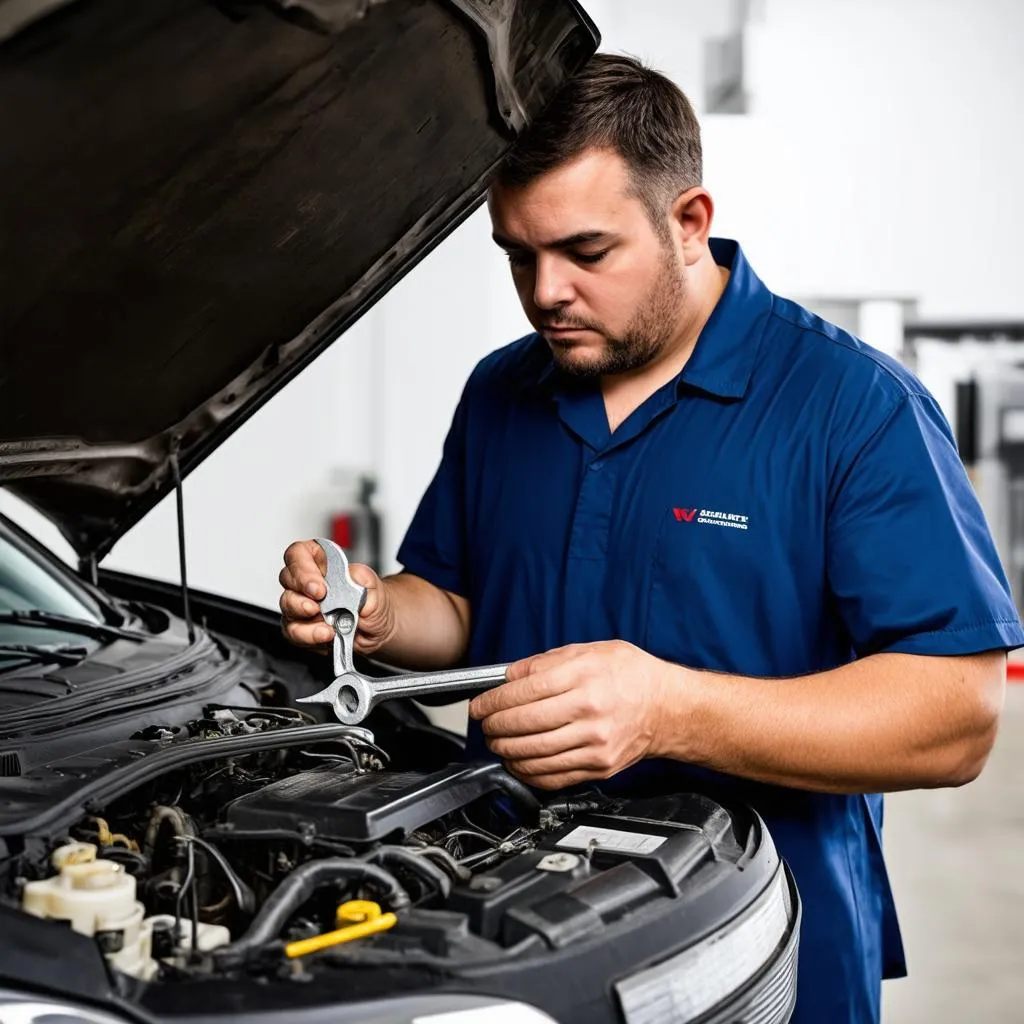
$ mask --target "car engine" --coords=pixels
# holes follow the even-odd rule
[[[211,707],[165,741],[205,752],[201,758],[158,775],[86,813],[53,842],[30,842],[0,866],[1,901],[32,917],[68,923],[72,932],[96,944],[122,992],[165,1013],[186,1012],[199,989],[207,1005],[230,1005],[232,987],[262,979],[267,1004],[293,1005],[295,985],[314,978],[321,994],[335,984],[369,998],[397,990],[478,983],[492,993],[503,976],[514,991],[580,952],[593,971],[596,940],[614,949],[601,932],[621,927],[627,940],[654,959],[677,943],[684,896],[692,919],[706,897],[717,921],[750,905],[752,891],[763,893],[772,948],[794,938],[794,892],[756,817],[691,792],[629,801],[592,791],[542,800],[496,764],[451,764],[434,771],[396,770],[367,729],[308,725],[308,716],[291,708]],[[211,755],[224,741],[234,744],[230,756]],[[137,738],[158,740],[159,727]],[[557,974],[538,984],[560,984]]]

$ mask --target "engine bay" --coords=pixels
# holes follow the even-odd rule
[[[358,990],[371,997],[400,988],[468,984],[513,966],[518,974],[562,951],[592,950],[610,928],[643,935],[655,953],[678,935],[684,897],[692,915],[703,891],[719,907],[746,907],[753,891],[778,883],[778,857],[763,857],[765,838],[756,819],[693,792],[628,801],[592,791],[544,799],[494,764],[449,764],[430,772],[395,766],[367,729],[332,727],[330,739],[294,744],[289,736],[306,723],[305,713],[289,708],[210,707],[184,730],[190,742],[253,738],[254,752],[235,742],[231,756],[206,758],[166,772],[95,807],[52,842],[30,842],[0,865],[0,898],[7,907],[66,926],[95,943],[122,993],[168,1012],[185,1012],[195,986],[218,982],[217,999],[229,999],[230,984],[265,983],[272,1003],[276,987],[358,971]],[[780,927],[786,930],[792,907],[781,899]]]

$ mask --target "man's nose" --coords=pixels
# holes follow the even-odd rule
[[[570,304],[575,296],[571,281],[563,260],[541,254],[536,261],[536,275],[534,285],[534,302],[539,309],[553,309]]]

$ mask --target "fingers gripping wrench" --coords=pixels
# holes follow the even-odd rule
[[[356,726],[363,721],[380,702],[387,699],[486,689],[506,682],[507,665],[406,674],[381,678],[365,677],[354,669],[354,643],[359,615],[366,600],[366,590],[355,582],[350,575],[347,558],[342,548],[328,539],[316,538],[324,552],[327,566],[325,576],[327,594],[320,604],[324,619],[334,630],[332,657],[335,679],[321,691],[309,697],[299,699],[299,703],[330,703],[340,723]]]

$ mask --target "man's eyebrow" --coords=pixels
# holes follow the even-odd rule
[[[544,244],[542,248],[564,249],[573,247],[577,245],[608,240],[613,236],[608,232],[597,230],[579,232]],[[520,250],[526,248],[522,243],[505,237],[495,232],[492,237],[496,244],[507,250]]]

